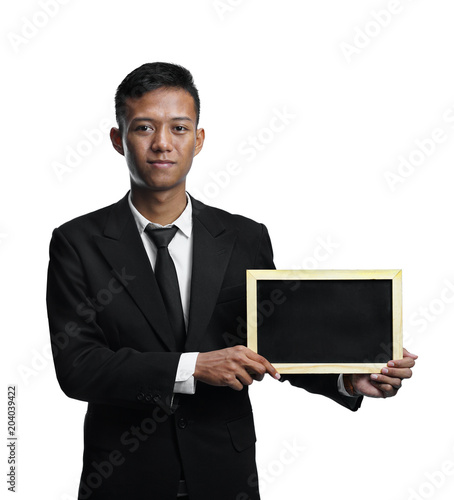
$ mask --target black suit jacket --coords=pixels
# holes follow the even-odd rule
[[[195,500],[219,500],[259,499],[255,461],[255,433],[251,406],[246,386],[241,392],[198,382],[195,395],[172,395],[179,357],[166,313],[153,272],[125,196],[118,203],[69,222],[54,231],[51,243],[47,299],[51,338],[57,377],[63,391],[69,396],[89,403],[84,424],[84,456],[79,499],[110,500],[132,498],[136,500],[175,499],[179,479],[184,474],[191,498]],[[245,343],[246,294],[245,269],[273,268],[272,249],[266,227],[248,219],[209,207],[193,199],[193,263],[188,331],[185,351],[209,351]],[[336,384],[337,376],[294,376],[289,378],[293,384],[327,396],[355,411],[361,401],[339,395]]]

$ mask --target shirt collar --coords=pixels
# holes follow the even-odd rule
[[[155,228],[169,227],[173,225],[177,226],[180,231],[188,238],[191,236],[192,228],[192,206],[191,199],[186,192],[187,203],[186,207],[179,217],[173,222],[165,226],[150,221],[141,214],[132,203],[131,192],[129,192],[128,201],[130,208],[140,234],[143,233],[146,227],[150,224]]]

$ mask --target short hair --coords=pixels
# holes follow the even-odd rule
[[[156,90],[162,88],[180,88],[186,91],[193,97],[196,114],[196,126],[198,126],[200,111],[200,101],[198,91],[194,83],[192,75],[187,69],[179,65],[163,62],[155,62],[151,63],[146,63],[137,68],[127,75],[118,87],[115,96],[115,110],[116,118],[119,128],[122,129],[122,123],[125,116],[126,99],[131,98],[139,98],[147,92]]]

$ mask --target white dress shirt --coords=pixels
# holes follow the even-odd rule
[[[192,265],[193,240],[192,225],[192,204],[189,196],[187,194],[187,204],[185,209],[182,213],[173,223],[163,226],[147,220],[133,205],[130,192],[128,199],[130,207],[145,249],[153,269],[155,265],[157,253],[157,248],[145,232],[145,228],[150,224],[155,228],[169,227],[173,225],[177,226],[178,230],[168,247],[169,252],[174,262],[178,279],[186,329],[188,327]],[[195,394],[196,381],[193,376],[195,368],[198,352],[192,353],[182,353],[178,364],[174,388],[175,393]],[[344,386],[342,373],[340,373],[337,384],[338,390],[342,395],[350,396]]]

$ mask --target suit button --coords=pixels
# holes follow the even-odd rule
[[[152,399],[152,398],[150,394],[148,394],[145,396],[145,400],[148,404]]]
[[[180,418],[178,421],[178,427],[181,429],[183,429],[187,427],[187,420],[183,418]]]
[[[141,393],[138,393],[137,396],[137,400],[142,401],[144,399],[144,395],[141,391]]]
[[[157,403],[161,398],[161,396],[160,395],[156,395],[152,397],[153,401],[153,402]]]

